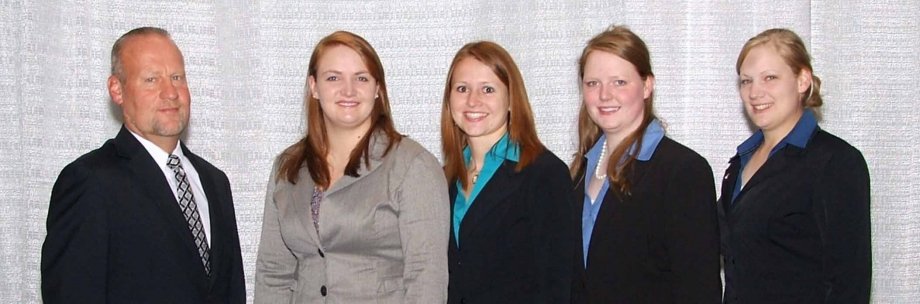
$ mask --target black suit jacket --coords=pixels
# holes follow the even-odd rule
[[[732,195],[740,168],[739,157],[733,157],[723,180],[719,211],[726,282],[725,303],[869,303],[871,272],[870,214],[870,195],[868,170],[861,152],[842,140],[817,127],[805,149],[789,145],[773,154],[751,178],[732,204]]]
[[[719,255],[719,237],[714,186],[711,167],[703,157],[665,136],[649,161],[637,161],[631,174],[631,195],[622,200],[612,191],[607,191],[597,216],[589,248],[587,269],[583,263],[582,234],[578,233],[577,259],[573,289],[573,303],[719,303],[721,294]],[[576,190],[578,200],[574,206],[580,223],[585,192],[584,170],[579,174]]]
[[[41,266],[41,289],[44,303],[245,303],[245,290],[239,241],[229,181],[224,173],[182,146],[183,152],[197,170],[208,201],[211,224],[211,277],[206,275],[190,231],[162,171],[141,144],[126,128],[122,127],[116,138],[109,140],[100,148],[82,156],[63,169],[52,190],[47,223],[47,235],[42,249]]]
[[[571,272],[574,242],[571,236],[575,232],[571,219],[572,184],[565,164],[546,149],[534,162],[519,172],[515,172],[516,162],[506,161],[501,165],[479,194],[465,215],[461,224],[459,249],[451,225],[450,242],[448,255],[449,271],[448,303],[456,304],[493,303],[569,303]],[[451,202],[453,206],[458,190],[454,182],[449,187]]]

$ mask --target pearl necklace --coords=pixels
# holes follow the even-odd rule
[[[601,170],[601,164],[606,154],[607,146],[607,144],[606,139],[605,141],[602,148],[601,153],[594,171],[594,176],[596,179],[603,180],[607,178],[606,168],[604,168],[603,174],[600,174]]]

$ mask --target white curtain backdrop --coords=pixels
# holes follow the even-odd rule
[[[192,96],[192,122],[185,141],[191,149],[224,170],[231,178],[250,300],[265,188],[273,156],[304,134],[302,99],[309,56],[317,40],[337,29],[350,30],[366,38],[376,48],[385,66],[397,128],[440,156],[438,119],[446,71],[453,54],[466,42],[491,39],[506,47],[522,69],[543,142],[565,161],[572,158],[579,95],[575,63],[586,40],[611,24],[627,24],[649,44],[657,81],[655,106],[670,135],[709,159],[717,186],[735,147],[751,133],[741,107],[734,70],[735,58],[746,39],[770,27],[787,27],[799,33],[813,54],[815,73],[823,78],[825,99],[823,127],[861,149],[870,167],[872,185],[873,303],[915,303],[920,297],[920,170],[917,131],[920,119],[915,100],[920,94],[920,2],[913,0],[873,1],[526,1],[469,0],[465,1],[120,1],[37,1],[7,0],[0,2],[0,195],[0,303],[40,303],[39,260],[51,187],[63,166],[114,136],[121,125],[105,89],[111,45],[118,36],[135,27],[151,25],[167,28],[184,52]]]

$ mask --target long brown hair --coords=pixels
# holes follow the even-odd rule
[[[455,55],[449,69],[444,92],[441,117],[441,125],[442,147],[445,162],[444,169],[448,181],[452,183],[459,180],[464,187],[469,187],[470,181],[466,173],[462,149],[468,145],[468,136],[456,125],[450,112],[450,107],[449,103],[452,86],[453,73],[457,64],[464,59],[472,58],[490,67],[493,72],[508,89],[509,108],[508,125],[509,140],[520,146],[520,158],[515,168],[518,172],[533,162],[545,148],[537,136],[533,115],[522,76],[517,66],[508,52],[498,44],[488,41],[479,41],[466,44]]]
[[[382,63],[372,46],[362,37],[346,31],[337,31],[320,40],[312,53],[308,67],[308,79],[316,76],[319,59],[333,46],[345,46],[355,51],[362,59],[372,77],[377,81],[379,97],[375,99],[373,108],[370,114],[371,126],[351,153],[349,160],[343,174],[358,178],[358,170],[363,157],[365,166],[369,166],[370,138],[374,132],[381,131],[388,139],[388,144],[385,150],[384,156],[403,138],[396,130],[392,120]],[[307,113],[307,129],[304,137],[285,151],[282,156],[277,178],[284,178],[294,184],[299,177],[299,172],[305,163],[316,186],[326,189],[330,186],[331,176],[326,158],[328,151],[328,136],[324,121],[324,114],[318,100],[309,93],[309,83],[305,87],[305,102]]]
[[[812,76],[812,81],[808,93],[803,95],[800,101],[803,107],[807,109],[812,109],[816,117],[820,118],[819,108],[824,104],[820,93],[821,79],[814,74],[811,62],[811,57],[806,48],[801,38],[794,32],[788,29],[780,28],[774,28],[762,32],[748,40],[743,47],[738,57],[736,64],[736,73],[740,76],[740,69],[743,62],[752,49],[759,46],[772,46],[777,53],[793,71],[797,77],[805,70],[809,71]]]
[[[655,76],[652,71],[649,51],[644,41],[625,26],[612,26],[589,40],[579,59],[579,81],[583,80],[586,62],[590,52],[606,52],[617,56],[631,63],[636,69],[643,81]],[[639,128],[624,138],[610,154],[606,171],[616,193],[629,195],[631,186],[628,175],[632,170],[637,159],[633,156],[640,154],[641,144],[636,144],[635,153],[630,153],[629,149],[636,143],[641,143],[649,123],[655,119],[653,108],[654,91],[644,102],[644,113]],[[584,156],[600,138],[602,131],[598,125],[594,123],[587,111],[586,105],[582,101],[578,121],[578,129],[579,143],[570,170],[573,180],[578,180],[580,174],[586,165]]]

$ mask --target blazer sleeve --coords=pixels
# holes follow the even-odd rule
[[[296,271],[298,262],[296,258],[283,241],[280,229],[280,218],[277,206],[274,200],[274,195],[276,184],[276,178],[279,161],[276,160],[266,190],[262,229],[257,257],[254,296],[254,303],[291,303],[296,282],[297,275]]]
[[[840,151],[831,158],[816,185],[814,203],[818,226],[825,254],[822,262],[824,271],[825,303],[869,303],[870,297],[871,279],[870,183],[868,170],[865,160],[859,151],[851,147],[848,151]]]
[[[435,158],[427,152],[423,152],[413,157],[404,178],[400,184],[397,194],[399,209],[398,222],[404,260],[403,284],[406,290],[405,303],[445,303],[447,298],[448,268],[447,255],[449,231],[449,205],[446,180],[442,170]]]
[[[47,233],[41,254],[41,290],[44,303],[68,303],[78,299],[83,302],[92,303],[102,303],[106,301],[106,285],[108,238],[106,192],[100,187],[98,179],[94,177],[92,171],[81,163],[75,162],[64,168],[55,183],[52,190],[47,221]]]
[[[534,228],[532,232],[534,254],[540,285],[535,290],[541,294],[535,297],[541,303],[570,303],[572,282],[575,261],[576,232],[572,214],[572,206],[575,195],[571,179],[567,169],[564,163],[560,162],[551,164],[541,171],[534,184]]]
[[[225,173],[215,168],[211,174],[216,177],[215,182],[220,188],[222,207],[225,212],[223,219],[226,223],[221,225],[225,230],[221,232],[227,235],[230,259],[230,265],[228,303],[246,303],[246,291],[244,271],[243,269],[237,220],[233,200],[232,192],[229,180]]]
[[[683,303],[719,303],[721,299],[721,288],[719,254],[719,236],[714,182],[711,167],[702,157],[685,159],[680,165],[672,169],[665,195],[668,211],[667,226],[667,248],[674,279],[673,285],[674,299],[679,299]]]

